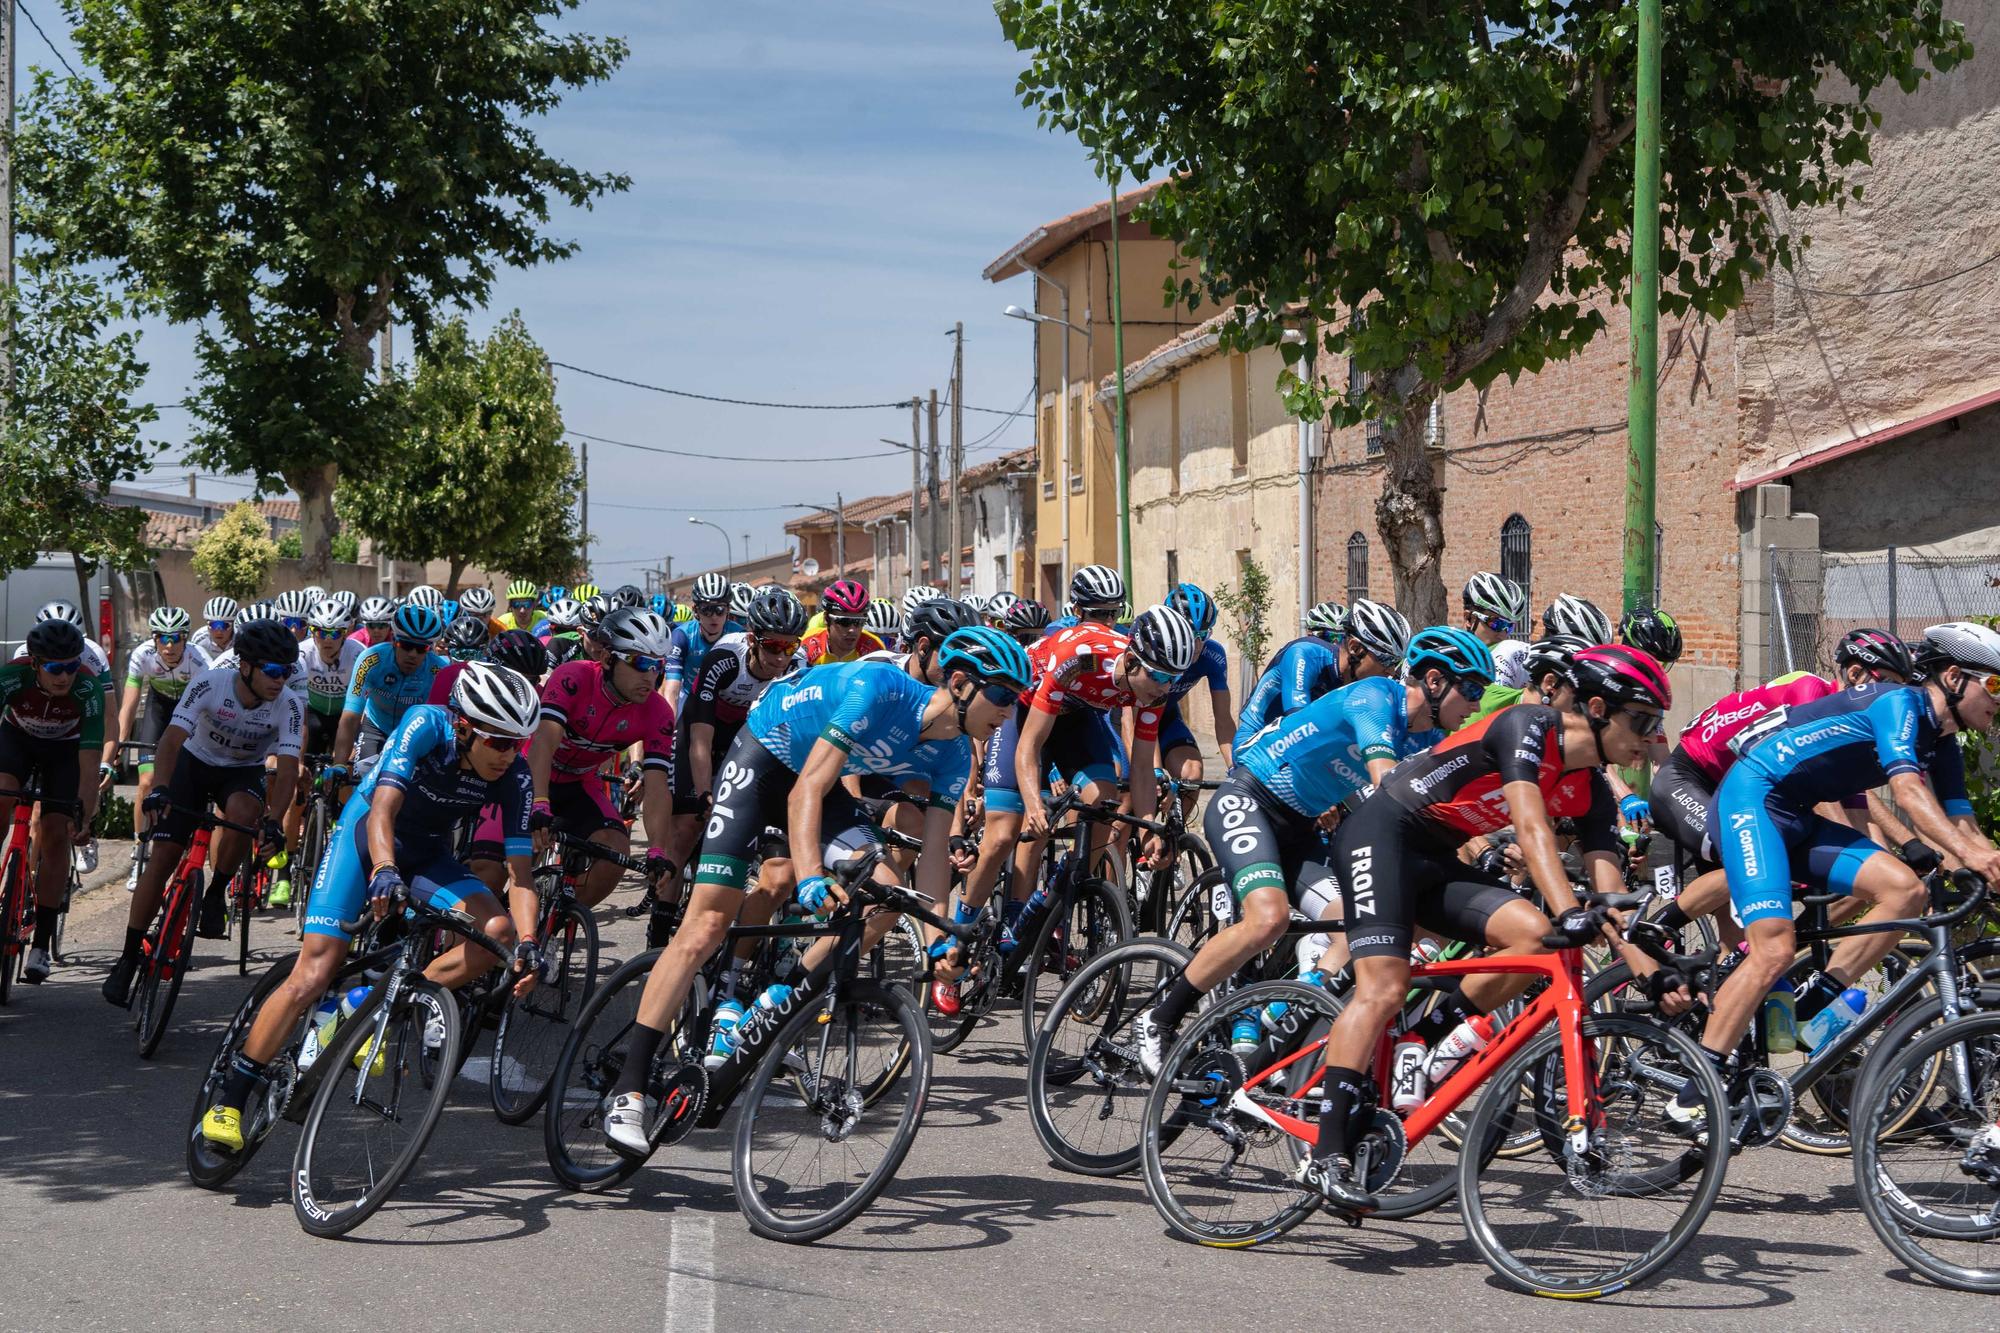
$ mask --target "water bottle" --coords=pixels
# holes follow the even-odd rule
[[[1047,906],[1049,894],[1045,885],[1038,885],[1030,897],[1009,915],[1003,912],[1005,922],[1001,935],[1000,951],[1004,954],[1009,953],[1022,942],[1031,938],[1038,929]]]
[[[703,1064],[710,1069],[716,1069],[725,1064],[735,1048],[739,1031],[746,1009],[739,1001],[729,999],[719,1002],[714,1015],[711,1043]]]
[[[324,1049],[322,1030],[330,1035],[337,1025],[340,1006],[339,1001],[334,995],[326,995],[314,1008],[309,1026],[302,1041],[297,1063],[298,1070],[302,1073],[312,1066]]]
[[[1458,1024],[1432,1051],[1426,1070],[1426,1080],[1430,1087],[1440,1086],[1452,1076],[1464,1062],[1490,1044],[1495,1030],[1494,1020],[1488,1015],[1476,1015]]]
[[[1798,1043],[1811,1050],[1818,1050],[1861,1017],[1866,1008],[1868,998],[1866,992],[1854,987],[1848,987],[1834,1001],[1807,1023],[1798,1035]]]
[[[779,941],[772,974],[779,977],[788,976],[803,955],[803,939],[799,936],[781,936]],[[794,901],[781,910],[779,925],[796,928],[802,925],[804,919],[798,906]]]
[[[1325,933],[1314,933],[1302,937],[1296,948],[1296,956],[1299,972],[1303,974],[1314,969],[1331,945],[1331,937]]]
[[[1765,998],[1763,1006],[1766,1052],[1773,1054],[1791,1053],[1798,1047],[1795,988],[1788,977],[1782,977]]]
[[[1410,952],[1410,961],[1412,966],[1419,966],[1437,960],[1444,951],[1443,945],[1434,938],[1419,938],[1413,945]]]

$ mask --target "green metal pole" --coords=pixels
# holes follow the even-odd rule
[[[1623,600],[1626,610],[1655,601],[1655,542],[1659,255],[1660,241],[1660,110],[1661,0],[1638,0],[1638,53],[1634,198],[1632,219],[1631,376],[1628,398],[1628,463],[1623,551]]]
[[[1120,570],[1129,598],[1133,587],[1129,499],[1129,428],[1124,367],[1122,312],[1122,290],[1119,245],[1118,192],[1119,172],[1114,168],[1111,173],[1111,287],[1116,395],[1116,497],[1118,528],[1118,555]]]

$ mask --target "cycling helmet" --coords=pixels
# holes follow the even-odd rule
[[[445,599],[442,591],[428,585],[420,585],[405,593],[401,601],[407,605],[425,606],[435,610],[440,610]]]
[[[481,616],[488,616],[494,611],[496,603],[493,593],[487,588],[480,585],[464,590],[458,599],[461,611]]]
[[[1959,621],[1940,624],[1927,629],[1915,656],[1916,666],[1930,677],[1952,665],[1977,673],[2000,673],[2000,634],[1985,626],[1970,622]]]
[[[1155,605],[1141,612],[1133,621],[1128,637],[1131,650],[1145,666],[1161,672],[1184,673],[1194,662],[1201,642],[1186,615],[1166,605]]]
[[[1545,609],[1541,622],[1546,636],[1573,635],[1595,644],[1612,643],[1612,628],[1606,615],[1593,604],[1582,598],[1567,594],[1559,597]]]
[[[568,590],[566,595],[571,598],[587,605],[591,599],[599,595],[603,591],[597,584],[585,582],[579,584]]]
[[[441,637],[445,632],[445,624],[439,610],[417,603],[406,603],[395,612],[391,622],[393,632],[397,638],[420,640],[429,643]]]
[[[1217,616],[1215,605],[1206,592],[1197,585],[1183,582],[1177,585],[1169,592],[1165,604],[1181,613],[1194,627],[1198,640],[1206,640],[1212,632]]]
[[[568,635],[556,635],[551,638],[546,645],[551,670],[584,657],[581,641],[577,637]]]
[[[1618,630],[1618,642],[1646,652],[1664,665],[1671,666],[1680,657],[1683,647],[1682,633],[1673,617],[1649,606],[1640,605],[1627,612],[1621,620]]]
[[[1349,628],[1349,612],[1347,607],[1335,601],[1323,601],[1313,606],[1308,613],[1305,627],[1308,632],[1336,639],[1345,637]]]
[[[600,593],[583,602],[581,620],[586,627],[597,627],[614,610],[627,608],[614,607],[606,594]]]
[[[351,624],[358,617],[359,600],[354,592],[344,590],[330,592],[324,600],[330,600],[339,605]]]
[[[493,662],[475,661],[466,665],[453,684],[450,695],[450,708],[480,731],[523,740],[534,732],[539,716],[539,701],[533,684],[520,673]]]
[[[1005,589],[987,598],[983,613],[990,622],[1002,619],[1007,611],[1020,600],[1017,595]]]
[[[1004,627],[1008,632],[1017,634],[1030,632],[1041,633],[1048,628],[1051,618],[1046,607],[1038,601],[1030,599],[1020,599],[1007,609],[1002,618]]]
[[[203,609],[204,619],[211,622],[218,621],[233,621],[240,608],[234,599],[224,596],[217,596],[208,600]]]
[[[73,603],[59,599],[43,605],[37,612],[35,618],[36,622],[62,621],[74,625],[80,630],[86,629],[86,623],[81,613]]]
[[[29,629],[26,638],[26,645],[30,655],[44,661],[65,661],[79,657],[83,651],[85,640],[81,629],[67,620],[53,618],[39,621]]]
[[[390,622],[396,609],[393,601],[380,595],[363,599],[359,606],[359,617],[363,623],[369,625],[386,624]]]
[[[803,606],[793,594],[781,588],[772,588],[756,595],[746,614],[746,626],[753,635],[770,635],[794,638],[804,635],[809,618]]]
[[[1403,659],[1409,645],[1412,631],[1407,619],[1393,607],[1367,599],[1358,599],[1349,610],[1346,638],[1356,643],[1385,666],[1393,668]]]
[[[646,606],[646,595],[637,585],[625,584],[611,591],[607,596],[614,609],[626,607],[641,608]]]
[[[857,581],[843,579],[830,584],[821,595],[821,608],[828,616],[862,617],[866,612],[871,600],[867,589]]]
[[[879,636],[893,636],[898,632],[900,625],[900,617],[895,604],[881,600],[873,600],[869,605],[865,619],[867,629]]]
[[[1665,670],[1657,660],[1641,649],[1615,644],[1599,644],[1577,651],[1572,662],[1572,672],[1581,697],[1601,697],[1612,703],[1639,703],[1666,709],[1672,704],[1671,688]]]
[[[569,595],[567,588],[562,585],[551,585],[542,591],[538,600],[541,608],[545,609],[554,602],[560,600]]]
[[[682,603],[680,604],[671,604],[671,619],[675,625],[687,624],[695,619],[695,609],[690,604]]]
[[[1859,664],[1870,670],[1891,673],[1905,680],[1914,680],[1917,675],[1916,659],[1911,650],[1901,639],[1885,630],[1865,627],[1851,630],[1842,637],[1836,648],[1835,659],[1837,669]]]
[[[237,618],[237,626],[238,630],[252,621],[263,619],[276,619],[278,615],[276,605],[269,601],[261,601],[243,607],[239,611]]]
[[[1463,609],[1483,616],[1508,622],[1515,631],[1524,628],[1529,613],[1526,592],[1514,581],[1494,573],[1481,571],[1474,574],[1465,584],[1462,595]]]
[[[962,670],[982,683],[1000,684],[1017,691],[1026,691],[1033,682],[1033,671],[1025,651],[1016,641],[1000,631],[982,626],[974,626],[954,631],[944,639],[938,654],[938,664],[945,671]]]
[[[1423,671],[1435,668],[1454,681],[1475,680],[1490,684],[1496,677],[1496,666],[1489,648],[1473,634],[1461,628],[1444,626],[1432,626],[1419,631],[1410,638],[1404,660],[1407,679],[1420,681]]]
[[[1120,607],[1125,603],[1126,592],[1123,580],[1118,571],[1103,565],[1087,565],[1075,570],[1070,583],[1070,601],[1077,610],[1098,610]]]
[[[153,611],[148,619],[148,630],[154,634],[186,633],[190,627],[191,621],[186,611],[176,606],[162,606]]]
[[[729,602],[731,589],[729,581],[723,574],[712,572],[696,577],[690,589],[690,601],[697,606],[711,606],[724,605]]]
[[[239,663],[252,666],[273,663],[289,666],[297,664],[300,646],[293,633],[280,622],[272,619],[255,619],[239,627],[234,645]]]
[[[534,600],[539,597],[540,590],[534,582],[527,580],[514,580],[507,585],[506,594],[507,601]]]
[[[664,619],[647,609],[622,607],[610,612],[595,629],[595,635],[612,653],[623,656],[664,657],[667,653],[671,631]]]
[[[486,659],[523,675],[532,682],[538,681],[548,672],[548,649],[532,633],[524,629],[510,629],[496,636],[488,643],[485,652]]]
[[[977,625],[977,614],[961,601],[941,596],[920,604],[905,622],[903,637],[905,647],[913,646],[919,638],[928,639],[934,648],[956,631]]]
[[[551,625],[560,630],[570,630],[578,628],[582,623],[585,609],[574,599],[561,598],[551,603],[546,612],[547,618]]]
[[[961,600],[983,618],[987,614],[988,602],[986,597],[977,593],[967,592],[961,596]]]
[[[450,623],[445,635],[447,647],[453,656],[462,658],[471,656],[484,647],[489,637],[490,629],[484,617],[476,615],[461,615]]]
[[[320,601],[312,610],[308,618],[309,628],[321,631],[347,633],[354,628],[354,616],[352,611],[335,598],[329,597]]]
[[[1574,671],[1574,660],[1577,654],[1593,646],[1589,641],[1574,635],[1554,635],[1528,644],[1523,660],[1531,687],[1553,672],[1573,686],[1577,683]]]
[[[748,583],[731,583],[729,591],[729,608],[732,616],[740,619],[748,614],[751,605],[755,598],[755,591]]]
[[[441,614],[448,626],[460,618],[461,611],[459,602],[455,599],[446,599],[439,609]]]
[[[647,605],[653,612],[672,622],[674,618],[674,606],[669,597],[662,593],[655,593],[648,598]]]
[[[329,591],[321,585],[309,584],[301,591],[309,605],[314,605],[323,600],[329,595]]]
[[[278,617],[282,619],[306,619],[315,602],[309,600],[304,589],[293,589],[279,594],[273,601]]]

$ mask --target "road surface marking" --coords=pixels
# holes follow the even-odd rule
[[[670,1231],[666,1293],[665,1326],[667,1333],[709,1333],[715,1328],[714,1281],[712,1274],[714,1229],[713,1219],[705,1217],[688,1217],[677,1220]]]

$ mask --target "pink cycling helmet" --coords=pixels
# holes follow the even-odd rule
[[[864,616],[870,603],[870,597],[866,588],[857,581],[843,579],[834,582],[825,589],[821,597],[822,607],[827,614],[854,617]]]
[[[1671,687],[1665,670],[1654,657],[1642,650],[1615,644],[1601,644],[1578,651],[1572,660],[1573,672],[1581,697],[1599,696],[1616,703],[1640,703],[1667,709],[1672,703]]]

